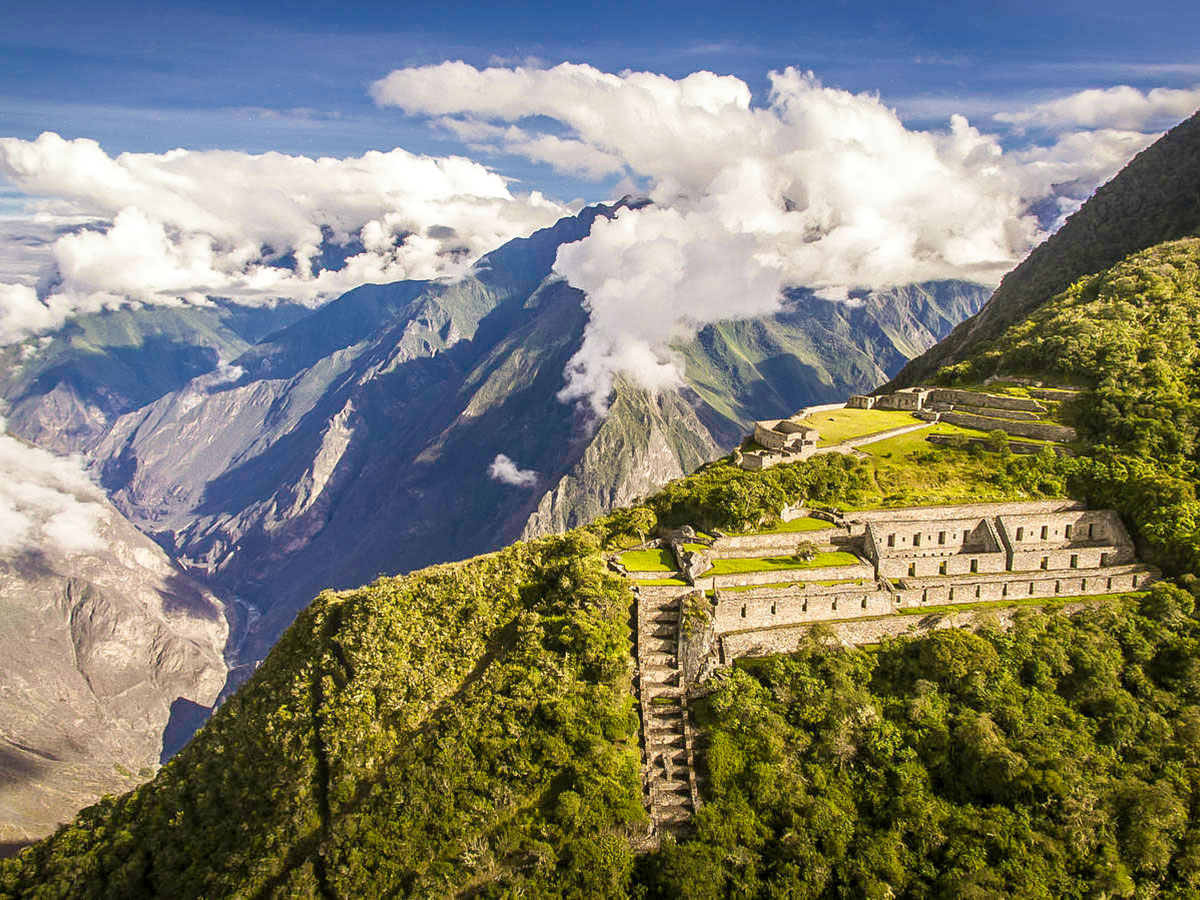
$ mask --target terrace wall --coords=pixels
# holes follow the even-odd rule
[[[695,587],[706,589],[791,582],[800,582],[851,579],[863,579],[874,580],[875,572],[873,567],[864,563],[850,565],[809,568],[781,569],[720,575],[708,575],[696,580]]]
[[[719,595],[714,614],[714,625],[718,634],[748,629],[760,629],[832,619],[840,619],[891,614],[895,607],[893,594],[869,584],[862,586],[853,586],[848,590],[840,590],[834,586],[825,587],[824,593],[779,591],[775,596],[752,595],[748,592],[730,592]]]
[[[987,625],[1007,630],[1022,616],[1044,612],[1046,607],[1029,606],[919,615],[890,616],[828,623],[840,640],[847,645],[876,644],[887,638],[924,635],[936,630],[952,628],[979,628]],[[768,630],[726,634],[721,638],[723,659],[727,664],[738,658],[750,658],[794,652],[813,624],[802,624]],[[1056,606],[1056,611],[1069,615],[1105,602],[1081,600]]]
[[[853,511],[844,513],[847,520],[864,523],[881,521],[914,522],[923,520],[938,521],[953,519],[973,519],[1006,515],[1029,515],[1082,510],[1087,508],[1082,502],[1071,500],[1043,500],[1037,501],[998,502]]]
[[[1032,439],[1065,442],[1074,441],[1077,436],[1075,429],[1068,426],[1036,422],[1019,422],[1011,420],[990,418],[968,413],[948,411],[941,414],[941,420],[947,423],[987,431],[999,429],[1004,431],[1008,434]]]
[[[969,390],[938,388],[933,390],[929,398],[930,402],[998,409],[1034,412],[1045,412],[1045,407],[1036,399],[985,394]]]
[[[848,530],[832,526],[828,528],[814,531],[773,534],[735,535],[717,537],[712,546],[714,557],[731,558],[752,558],[793,552],[798,544],[803,541],[810,541],[819,545],[830,545],[835,538],[848,537]]]
[[[1007,554],[1002,551],[986,552],[963,552],[944,555],[931,554],[919,557],[885,558],[879,561],[879,573],[881,577],[892,579],[910,577],[958,576],[975,574],[1000,573],[1006,570],[1008,561]],[[973,573],[972,564],[976,567]]]
[[[1131,565],[1086,570],[1076,569],[1055,569],[1021,573],[1015,572],[975,578],[902,578],[897,593],[899,608],[969,603],[1024,600],[1030,598],[1044,598],[1128,592],[1146,587],[1160,576],[1158,571],[1149,566]]]

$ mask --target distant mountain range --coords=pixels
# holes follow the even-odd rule
[[[676,348],[685,366],[685,387],[656,395],[620,381],[608,416],[596,426],[554,398],[588,321],[581,294],[551,272],[559,245],[586,237],[596,216],[613,216],[616,206],[596,206],[482,257],[470,276],[453,283],[418,281],[362,286],[308,315],[294,307],[250,311],[224,304],[198,308],[124,310],[81,318],[34,350],[11,348],[4,353],[13,368],[1,383],[13,432],[52,449],[85,451],[118,508],[202,581],[261,610],[239,657],[257,661],[316,591],[494,549],[520,536],[564,530],[727,452],[753,420],[875,387],[981,307],[986,289],[962,282],[937,282],[866,294],[851,303],[836,303],[795,290],[775,317],[713,324]],[[499,453],[538,474],[530,486],[515,486],[488,478],[488,468]]]

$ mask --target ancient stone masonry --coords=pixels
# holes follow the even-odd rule
[[[1089,509],[1075,501],[1035,501],[847,512],[828,528],[811,531],[718,537],[703,549],[708,566],[688,580],[707,597],[713,665],[725,665],[758,647],[778,647],[781,634],[818,623],[839,624],[912,615],[922,609],[968,604],[1028,604],[1031,599],[1081,598],[1143,590],[1160,574],[1137,560],[1130,537],[1114,511]],[[801,541],[816,543],[822,552],[840,554],[788,565],[780,560]],[[740,565],[720,568],[720,561],[737,559]],[[693,660],[687,668],[702,672],[704,664]],[[757,553],[764,566],[753,565]]]
[[[805,459],[817,453],[850,453],[856,447],[943,422],[985,432],[1000,430],[1009,435],[1036,441],[1071,442],[1078,438],[1074,428],[1044,420],[1049,408],[1036,397],[1021,397],[950,388],[913,387],[880,396],[852,395],[846,403],[808,407],[785,419],[756,422],[751,438],[760,448],[735,453],[736,463],[747,470],[760,470],[776,465]],[[819,446],[820,432],[805,420],[817,411],[841,409],[907,411],[923,422]],[[1073,396],[1073,392],[1042,389],[1025,389],[1049,400]],[[1015,448],[1015,452],[1039,452],[1040,445],[1025,444]]]
[[[654,825],[656,842],[665,834],[679,835],[685,832],[699,804],[695,775],[693,737],[689,719],[679,655],[684,596],[693,592],[690,588],[639,586],[636,591],[638,690],[642,716],[643,770],[644,799]]]
[[[1009,624],[1020,609],[1043,600],[1074,610],[1101,601],[1093,597],[1143,590],[1159,576],[1158,570],[1140,563],[1120,518],[1111,510],[1091,510],[1079,502],[1055,500],[829,513],[795,508],[783,510],[784,521],[803,516],[826,519],[828,526],[811,530],[707,537],[685,527],[641,546],[669,547],[679,566],[670,573],[626,571],[615,556],[613,566],[636,582],[637,684],[641,708],[645,800],[654,824],[653,841],[684,834],[701,802],[695,765],[696,739],[689,717],[688,699],[714,671],[739,658],[793,651],[807,630],[816,624],[831,626],[846,643],[872,643],[887,635],[918,634],[941,627],[972,627],[985,620]],[[799,559],[800,544],[815,544],[819,555]],[[664,574],[685,584],[661,585]]]

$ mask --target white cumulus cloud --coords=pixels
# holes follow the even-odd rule
[[[878,96],[833,89],[795,68],[773,73],[766,105],[754,105],[749,87],[738,78],[700,71],[679,79],[646,72],[607,73],[586,65],[478,69],[461,61],[395,70],[370,88],[377,102],[432,119],[477,146],[520,155],[577,174],[618,174],[648,186],[649,206],[621,210],[612,221],[598,220],[588,238],[559,250],[555,269],[588,295],[589,322],[582,347],[569,365],[562,399],[583,400],[603,414],[616,373],[625,372],[649,388],[673,385],[679,378],[668,348],[672,339],[714,320],[761,315],[778,309],[783,287],[806,286],[830,298],[845,297],[848,291],[948,277],[993,284],[1044,236],[1033,205],[1067,191],[1057,208],[1063,216],[1155,136],[1116,127],[1062,135],[1053,145],[1006,152],[998,136],[982,132],[957,114],[943,131],[911,130]]]
[[[1169,125],[1191,115],[1200,107],[1200,84],[1188,89],[1155,88],[1144,92],[1128,85],[1119,85],[1104,89],[1089,89],[1041,103],[1017,112],[996,114],[994,118],[999,121],[1022,126],[1034,126],[1064,131],[1079,127],[1113,129],[1130,131]]]
[[[0,344],[60,325],[67,315],[134,302],[153,304],[203,303],[215,295],[250,305],[286,299],[316,305],[362,283],[459,276],[480,254],[551,223],[569,210],[537,193],[514,194],[500,175],[467,158],[418,156],[399,149],[343,159],[216,151],[109,155],[94,141],[43,133],[35,142],[0,137],[0,176],[31,200],[31,214],[40,221],[88,222],[88,227],[57,236],[42,252],[58,276],[49,295],[30,300],[30,278],[0,286]],[[327,235],[335,244],[361,246],[340,269],[317,269],[316,260]],[[290,254],[292,268],[276,264]]]
[[[514,461],[503,453],[499,453],[488,467],[488,474],[491,479],[499,481],[505,484],[521,487],[530,487],[537,483],[538,475],[536,471],[528,469],[520,469]]]
[[[0,417],[0,554],[10,555],[52,549],[69,553],[100,550],[106,545],[98,530],[106,515],[102,492],[85,473],[80,457],[60,457],[7,435],[4,420]]]

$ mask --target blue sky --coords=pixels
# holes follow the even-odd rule
[[[481,67],[494,59],[586,62],[609,72],[630,68],[680,76],[701,69],[741,77],[762,100],[768,71],[789,65],[812,70],[827,84],[855,91],[878,91],[913,127],[942,127],[952,111],[986,124],[988,113],[1095,86],[1188,87],[1200,83],[1200,4],[1079,2],[902,4],[885,2],[784,3],[528,4],[395,3],[383,4],[278,3],[185,5],[166,3],[7,4],[0,33],[0,134],[29,139],[46,130],[99,140],[108,152],[215,148],[345,156],[396,146],[439,155],[463,149],[452,137],[370,102],[366,86],[395,68],[461,59]],[[600,186],[580,183],[533,163],[506,157],[489,163],[562,196],[604,194]]]

